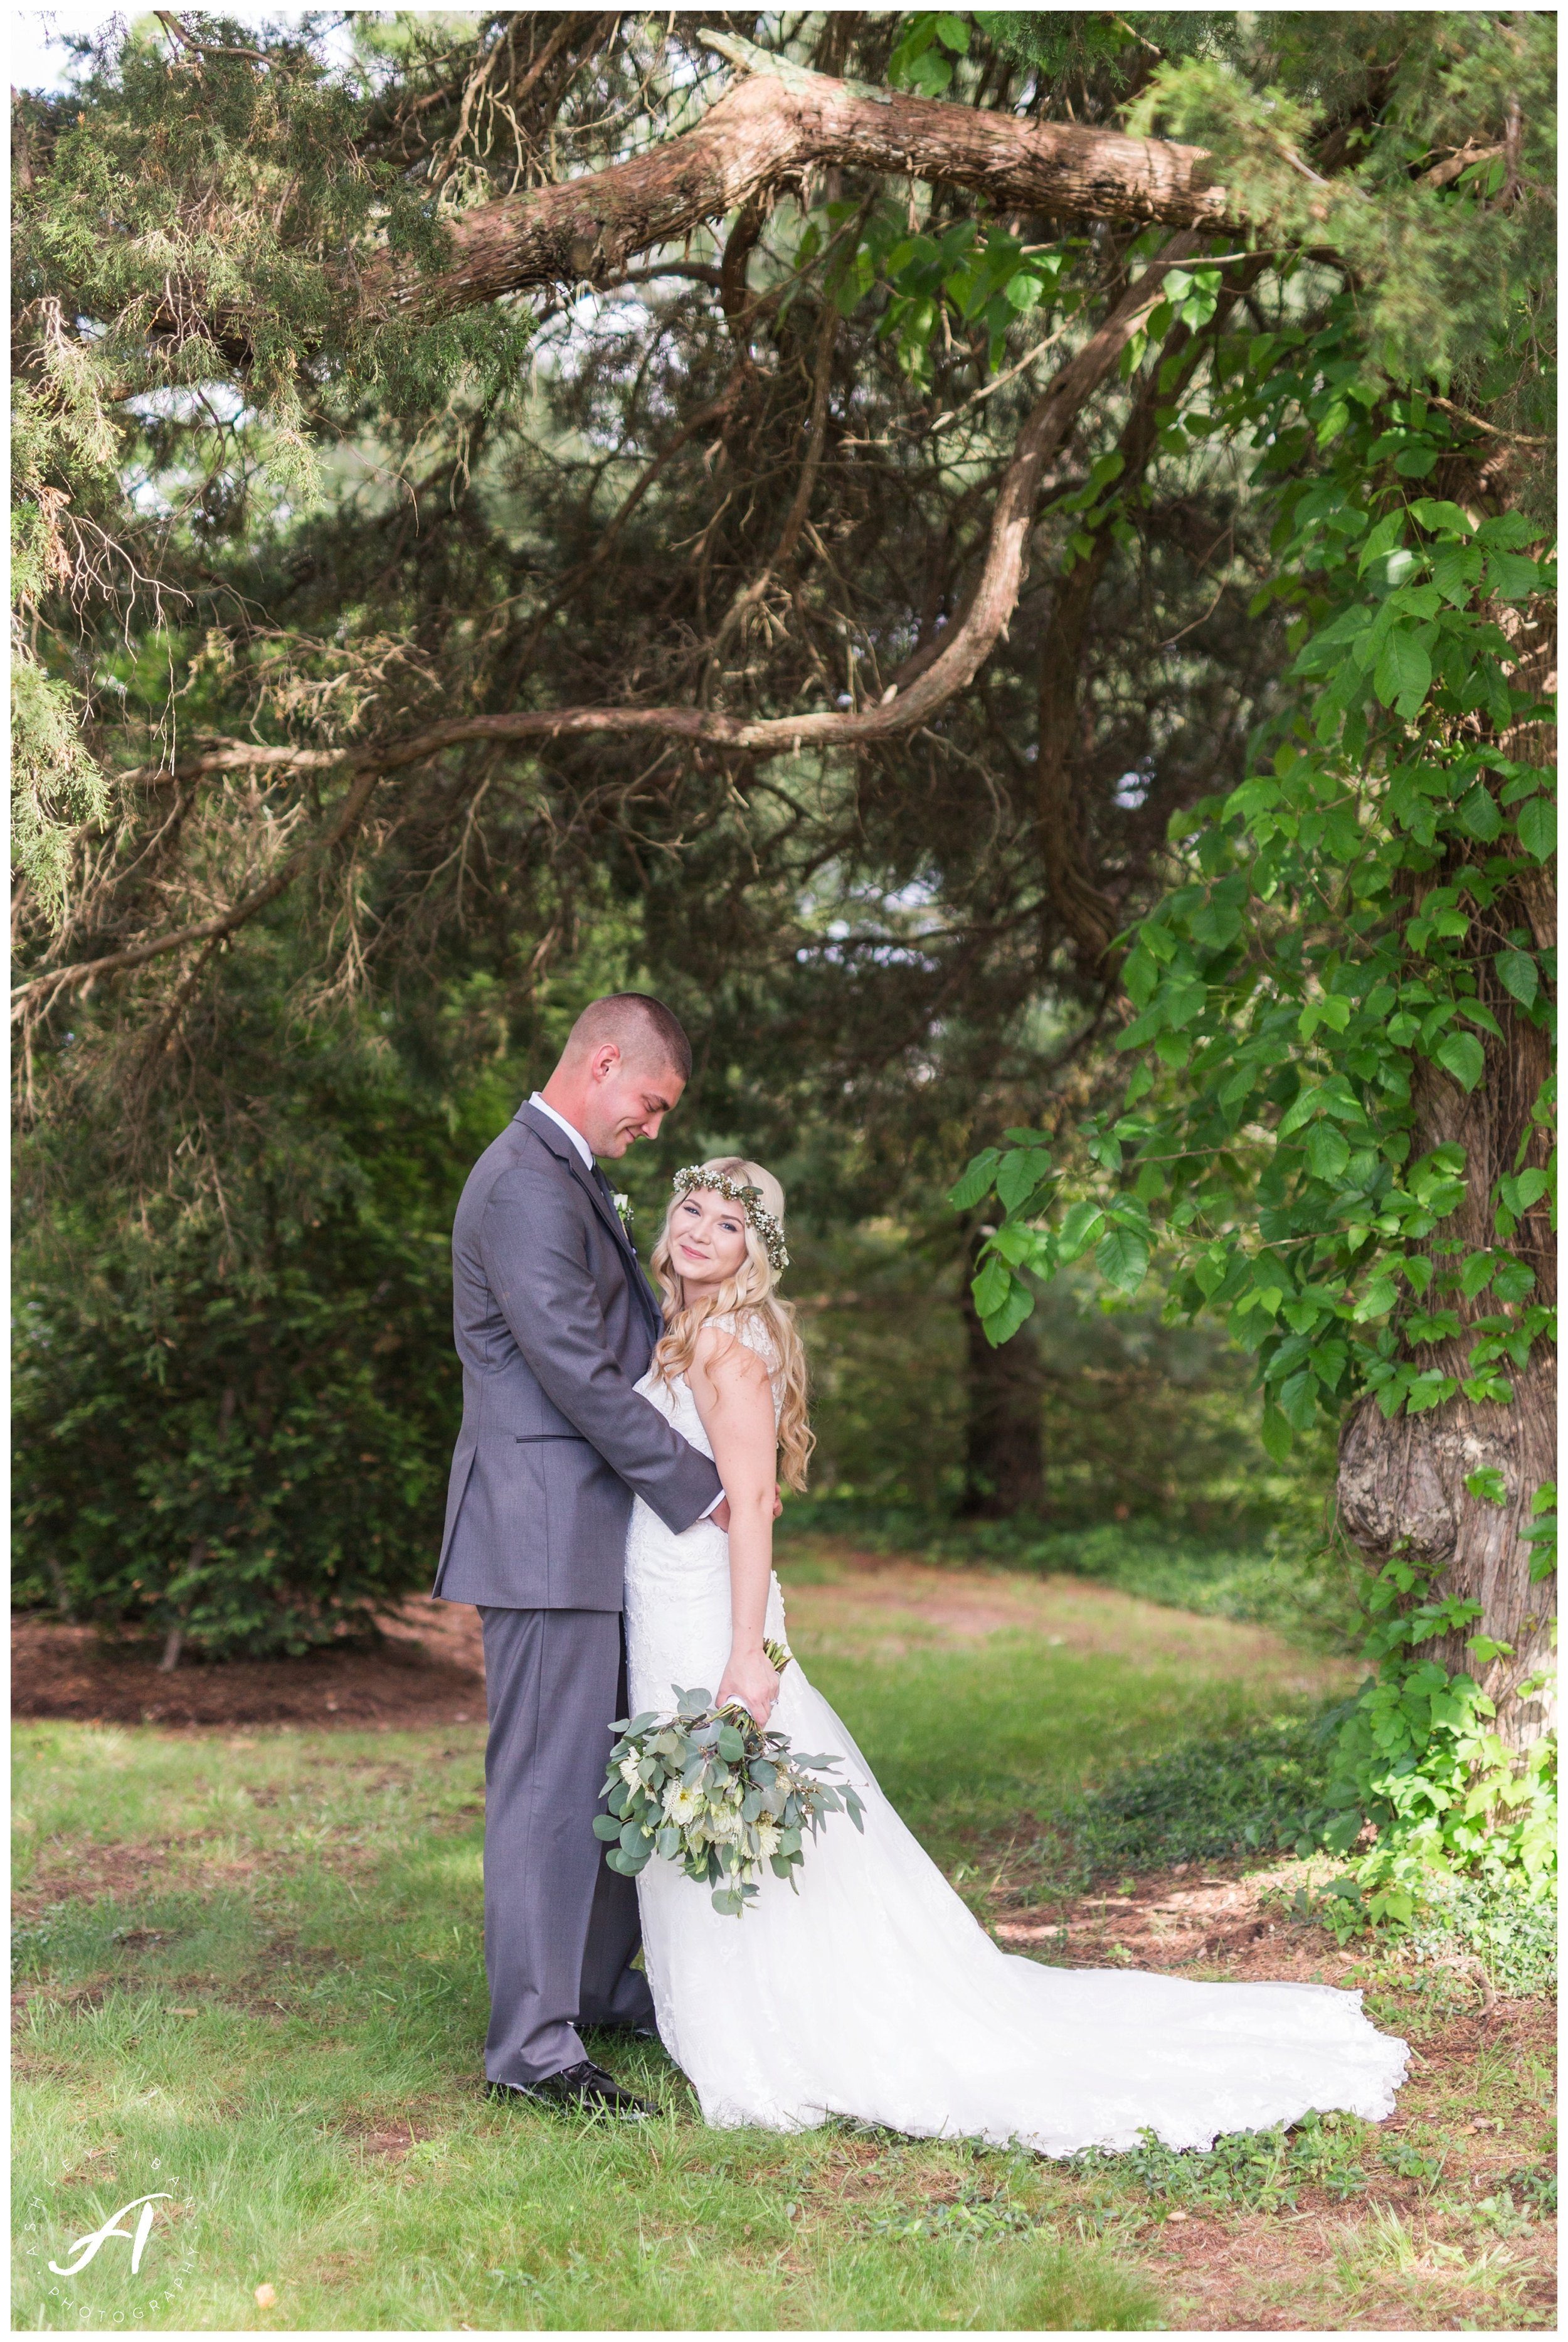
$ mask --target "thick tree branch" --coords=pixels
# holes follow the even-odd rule
[[[1227,193],[1212,180],[1212,158],[1201,149],[1079,125],[1034,122],[839,80],[787,65],[729,35],[707,39],[745,71],[694,129],[631,160],[563,185],[517,192],[473,210],[452,223],[453,265],[435,276],[419,276],[384,257],[364,275],[370,301],[414,315],[449,314],[536,285],[621,282],[630,261],[743,206],[784,177],[828,165],[967,187],[1002,207],[1052,215],[1220,226],[1229,217]]]

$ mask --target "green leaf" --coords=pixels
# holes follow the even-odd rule
[[[1441,595],[1454,607],[1463,608],[1479,582],[1482,571],[1482,556],[1471,547],[1445,546],[1435,554],[1432,565],[1433,582]]]
[[[1505,1306],[1515,1306],[1523,1303],[1535,1287],[1534,1271],[1524,1261],[1506,1257],[1497,1268],[1493,1279],[1493,1291],[1499,1303]]]
[[[1486,586],[1491,594],[1502,600],[1521,600],[1528,598],[1536,589],[1540,580],[1540,570],[1536,563],[1517,554],[1494,550],[1486,563]]]
[[[1411,516],[1423,528],[1435,535],[1465,537],[1472,534],[1474,525],[1461,507],[1453,502],[1423,497],[1410,505]]]
[[[1493,1256],[1487,1252],[1470,1255],[1464,1261],[1460,1274],[1459,1286],[1462,1296],[1466,1299],[1473,1299],[1491,1283],[1494,1266]]]
[[[1262,1441],[1266,1452],[1274,1462],[1283,1464],[1288,1459],[1293,1445],[1293,1436],[1290,1425],[1279,1408],[1272,1403],[1266,1403],[1263,1411],[1261,1429]]]
[[[1476,540],[1483,545],[1514,549],[1529,542],[1541,532],[1524,513],[1513,509],[1493,516],[1483,522],[1476,532]]]
[[[1521,844],[1537,861],[1543,862],[1554,852],[1556,842],[1556,814],[1553,803],[1543,795],[1525,801],[1517,816],[1517,830]]]
[[[1449,1033],[1440,1043],[1434,1054],[1436,1062],[1443,1066],[1467,1092],[1473,1092],[1479,1085],[1484,1073],[1484,1057],[1481,1043],[1470,1033]]]
[[[1363,545],[1357,563],[1357,575],[1363,576],[1373,563],[1399,545],[1404,533],[1404,515],[1397,508],[1384,515],[1373,528]]]
[[[1353,1315],[1355,1323],[1364,1323],[1385,1315],[1395,1306],[1398,1297],[1394,1287],[1385,1276],[1374,1276],[1355,1304]]]
[[[970,45],[969,28],[962,16],[953,14],[944,14],[937,16],[934,26],[935,36],[951,51],[963,55],[967,54]]]
[[[1150,1001],[1159,982],[1159,968],[1152,955],[1140,944],[1128,956],[1123,966],[1123,986],[1136,1007],[1143,1008]]]
[[[1305,1149],[1310,1168],[1315,1176],[1327,1180],[1337,1179],[1349,1165],[1350,1149],[1347,1140],[1335,1123],[1325,1118],[1314,1123],[1308,1134]]]
[[[982,1317],[982,1328],[992,1347],[999,1347],[1014,1336],[1034,1308],[1034,1296],[1021,1280],[1012,1280],[1007,1296],[1000,1308]]]
[[[1287,1378],[1278,1395],[1280,1409],[1293,1430],[1305,1433],[1312,1428],[1316,1415],[1316,1381],[1310,1369],[1303,1369]]]
[[[1095,1266],[1102,1277],[1117,1289],[1130,1295],[1135,1293],[1146,1274],[1149,1258],[1148,1246],[1137,1232],[1123,1226],[1111,1229],[1095,1249]]]
[[[1549,1173],[1540,1166],[1530,1166],[1517,1175],[1505,1177],[1499,1182],[1500,1191],[1511,1210],[1523,1213],[1547,1194],[1552,1184]]]
[[[1504,1506],[1508,1500],[1507,1485],[1503,1472],[1495,1466],[1484,1466],[1466,1476],[1464,1485],[1468,1492],[1478,1499],[1498,1506]]]
[[[967,1210],[981,1201],[993,1186],[997,1167],[1002,1159],[1001,1149],[991,1146],[974,1158],[949,1194],[949,1206],[955,1210]]]
[[[1073,1205],[1065,1215],[1057,1241],[1057,1257],[1065,1263],[1076,1260],[1096,1236],[1103,1223],[1103,1210],[1094,1201],[1084,1200]]]
[[[1396,627],[1392,629],[1385,642],[1373,676],[1373,689],[1382,705],[1393,706],[1398,714],[1408,721],[1418,713],[1431,686],[1432,671],[1429,656],[1411,628]]]
[[[1526,1010],[1533,1006],[1539,991],[1539,971],[1534,958],[1528,953],[1515,949],[1508,949],[1494,956],[1493,966],[1499,979],[1507,992]]]
[[[611,1842],[617,1841],[621,1835],[621,1823],[611,1816],[606,1814],[594,1816],[593,1826],[594,1836],[603,1841]]]
[[[1489,842],[1502,833],[1503,816],[1496,801],[1483,784],[1477,783],[1461,801],[1457,810],[1457,818],[1462,827],[1472,836],[1483,842]]]
[[[1014,1269],[1038,1266],[1043,1249],[1049,1240],[1026,1224],[1014,1221],[1002,1225],[991,1240],[991,1250]]]
[[[1232,899],[1216,898],[1203,906],[1193,914],[1190,922],[1190,932],[1196,942],[1206,948],[1215,950],[1224,949],[1235,940],[1242,931],[1243,916],[1240,905]]]
[[[997,1315],[1004,1307],[1015,1283],[1005,1263],[993,1255],[984,1260],[972,1283],[972,1292],[977,1312],[983,1321]]]
[[[1004,1156],[995,1182],[996,1191],[1004,1209],[1010,1213],[1018,1209],[1033,1194],[1050,1171],[1051,1156],[1045,1149],[1036,1146],[1011,1150]]]
[[[938,57],[929,50],[914,60],[906,72],[907,84],[919,95],[930,97],[940,96],[952,83],[953,67],[946,59]]]

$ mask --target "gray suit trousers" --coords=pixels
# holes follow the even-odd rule
[[[654,2025],[654,2006],[646,1977],[629,1965],[640,1944],[636,1884],[608,1868],[592,1827],[612,1740],[607,1725],[627,1712],[622,1616],[616,1611],[481,1606],[488,1704],[484,1862],[484,1940],[491,2007],[484,2069],[490,2080],[527,2087],[575,2064],[586,2055],[575,2027]]]

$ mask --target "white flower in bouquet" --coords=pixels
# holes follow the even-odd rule
[[[594,1820],[594,1833],[606,1843],[606,1863],[624,1875],[636,1877],[655,1854],[677,1863],[693,1881],[709,1887],[715,1910],[738,1917],[761,1890],[756,1881],[763,1866],[794,1887],[806,1836],[816,1836],[828,1812],[845,1812],[860,1830],[864,1807],[854,1788],[819,1777],[840,1759],[794,1752],[785,1734],[762,1729],[741,1702],[714,1709],[707,1690],[676,1690],[674,1714],[645,1713],[613,1727],[620,1736],[611,1753],[603,1792],[610,1810]],[[787,1648],[770,1642],[766,1656],[780,1673],[791,1663]]]

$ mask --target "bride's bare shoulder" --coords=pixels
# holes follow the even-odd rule
[[[713,1383],[765,1382],[769,1376],[771,1343],[767,1342],[765,1331],[748,1318],[738,1322],[733,1315],[710,1319],[701,1329],[695,1342],[694,1365]]]

